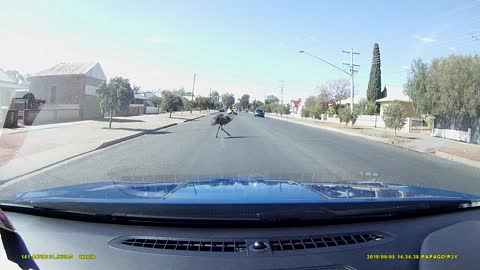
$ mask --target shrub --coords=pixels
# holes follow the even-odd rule
[[[386,127],[394,129],[395,137],[397,129],[401,129],[405,125],[407,118],[406,112],[405,111],[401,105],[397,103],[394,103],[387,106],[384,111],[383,118]]]
[[[354,123],[355,124],[358,117],[356,113],[352,113],[349,108],[343,108],[339,110],[339,119],[341,123],[345,122],[345,126],[346,126],[351,122],[353,127]]]

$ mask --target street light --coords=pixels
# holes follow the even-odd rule
[[[339,67],[321,58],[303,50],[300,50],[299,53],[303,53],[308,55],[314,58],[331,66],[339,70],[348,75],[349,75],[351,82],[351,106],[350,106],[352,113],[353,111],[353,107],[354,91],[354,87],[353,82],[354,70],[352,65],[351,69],[351,73],[350,73]],[[352,49],[352,53],[353,55],[353,51]]]

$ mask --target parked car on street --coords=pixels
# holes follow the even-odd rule
[[[219,112],[225,112],[226,111],[224,107],[220,107],[222,108],[219,108]]]
[[[254,116],[257,117],[257,116],[260,117],[264,117],[264,110],[262,109],[256,109],[254,113]]]

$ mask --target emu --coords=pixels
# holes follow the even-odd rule
[[[226,133],[227,135],[231,137],[231,135],[225,130],[224,130],[223,126],[229,123],[233,120],[233,115],[237,113],[231,112],[227,114],[229,115],[219,114],[217,115],[212,118],[211,123],[212,126],[219,125],[218,130],[217,128],[216,138],[218,138],[218,134],[220,130],[220,129]]]

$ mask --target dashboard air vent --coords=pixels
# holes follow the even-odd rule
[[[312,237],[297,239],[288,239],[270,240],[270,245],[273,252],[277,251],[300,250],[331,247],[356,244],[363,243],[371,241],[376,241],[381,240],[385,237],[379,234],[375,234],[368,233],[364,234],[358,234],[344,235],[332,236],[316,237]]]
[[[129,246],[158,249],[169,250],[182,250],[187,251],[210,252],[241,252],[245,251],[246,247],[246,241],[192,241],[174,240],[170,240],[151,238],[127,238],[129,239],[122,240],[121,244]]]

